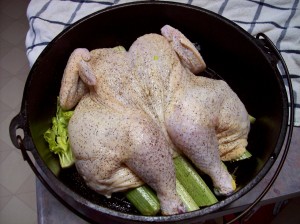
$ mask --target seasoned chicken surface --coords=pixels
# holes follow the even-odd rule
[[[224,81],[210,79],[194,75],[204,70],[206,66],[200,54],[189,40],[178,30],[166,25],[161,30],[162,35],[156,34],[147,34],[137,39],[127,52],[123,47],[97,49],[90,52],[86,49],[76,49],[70,57],[63,76],[60,93],[60,103],[63,109],[70,109],[76,106],[74,114],[68,126],[70,143],[76,159],[76,167],[89,187],[109,198],[113,192],[121,191],[141,185],[145,182],[155,190],[161,203],[162,214],[167,215],[180,213],[186,211],[176,192],[176,180],[173,159],[177,154],[185,154],[200,169],[211,177],[214,185],[218,190],[220,194],[231,194],[235,189],[234,182],[230,174],[221,164],[221,160],[228,160],[239,157],[245,150],[249,128],[248,114],[244,106],[237,96]]]

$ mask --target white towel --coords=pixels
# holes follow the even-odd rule
[[[187,0],[183,1],[177,0],[178,2],[195,5],[210,10],[223,16],[229,19],[237,24],[254,36],[260,32],[266,34],[273,42],[279,50],[283,57],[288,67],[292,79],[295,104],[295,126],[300,126],[300,19],[299,0],[213,0]],[[92,0],[81,1],[71,0],[31,0],[27,10],[27,14],[29,21],[29,29],[26,40],[27,56],[31,66],[49,42],[58,34],[68,26],[87,15],[107,7],[133,1],[127,0],[108,0],[104,1]],[[286,77],[283,78],[286,83]]]

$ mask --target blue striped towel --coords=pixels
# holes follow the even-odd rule
[[[176,0],[178,2],[195,5],[215,12],[229,19],[237,24],[254,36],[260,32],[265,33],[273,42],[279,50],[285,60],[291,75],[293,86],[293,90],[295,97],[295,126],[300,126],[300,19],[299,0],[205,0]],[[29,29],[26,40],[27,56],[31,66],[45,47],[53,38],[68,26],[87,15],[107,7],[133,1],[125,0],[108,0],[104,1],[90,0],[31,0],[27,10],[27,14],[29,21]],[[283,77],[284,81],[287,78]]]

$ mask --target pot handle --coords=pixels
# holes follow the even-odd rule
[[[257,33],[256,37],[261,43],[264,51],[266,52],[271,59],[273,59],[281,75],[285,75],[287,79],[287,84],[289,91],[290,106],[289,115],[289,127],[288,132],[286,136],[286,142],[283,153],[278,166],[275,172],[270,181],[265,188],[257,198],[239,215],[233,219],[226,224],[230,224],[235,222],[251,212],[254,207],[258,204],[270,189],[273,184],[277,178],[283,166],[285,160],[287,156],[291,141],[292,137],[294,120],[294,97],[292,83],[288,69],[282,56],[276,47],[270,39],[266,35],[262,33]],[[281,73],[284,72],[284,74]]]
[[[24,132],[24,138],[21,137],[17,132],[18,129],[22,129],[24,131],[26,126],[26,122],[24,117],[22,113],[21,112],[13,118],[11,122],[9,127],[10,137],[14,146],[19,149],[20,149],[22,154],[23,160],[27,162],[36,176],[41,182],[48,190],[50,192],[64,204],[64,203],[59,197],[57,194],[51,187],[41,173],[40,169],[36,163],[32,160],[28,153],[28,151],[32,153],[34,157],[36,157],[36,153],[32,148],[32,143],[26,140],[26,135]]]
[[[21,149],[20,141],[21,137],[17,132],[20,129],[22,129],[24,133],[25,125],[25,120],[23,114],[21,112],[13,118],[10,124],[9,128],[9,132],[11,140],[13,144],[16,148]]]
[[[81,216],[81,214],[77,212],[74,208],[64,201],[64,200],[51,186],[48,182],[47,176],[44,176],[42,170],[34,160],[32,160],[28,152],[32,154],[34,158],[37,158],[37,152],[30,147],[30,144],[32,147],[32,143],[26,142],[26,138],[23,138],[19,135],[17,135],[17,129],[23,129],[24,132],[25,124],[25,120],[22,114],[20,113],[14,117],[11,122],[9,128],[11,140],[16,148],[20,149],[24,160],[28,163],[35,175],[46,189],[57,199],[65,206],[76,214],[80,216]],[[28,148],[26,147],[29,146]]]
[[[26,124],[26,122],[24,116],[22,112],[21,112],[13,118],[10,124],[9,129],[10,137],[13,144],[16,148],[20,149],[23,157],[24,161],[27,161],[29,164],[33,162],[29,161],[31,160],[27,153],[27,151],[31,151],[29,152],[33,153],[33,148],[32,143],[28,141],[26,137],[27,135],[25,130]],[[19,131],[17,130],[22,130],[23,132],[24,137],[22,139],[21,134],[16,133]]]

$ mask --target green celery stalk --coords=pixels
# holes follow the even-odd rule
[[[138,187],[125,192],[126,197],[136,208],[142,215],[151,216],[153,216],[157,214],[160,210],[160,204],[158,199],[156,195],[152,189],[148,186],[147,185],[143,185],[143,186]]]
[[[192,166],[192,165],[188,163],[186,159],[181,156],[177,156],[174,160],[175,168],[176,172],[176,176],[179,181],[193,199],[199,207],[208,206],[209,206],[218,202],[218,200],[197,172]]]
[[[188,212],[194,211],[199,209],[199,207],[193,199],[182,185],[178,180],[177,178],[176,181],[176,190],[180,198],[184,204],[184,205]]]

